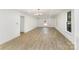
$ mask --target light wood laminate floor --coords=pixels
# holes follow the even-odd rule
[[[54,28],[45,28],[39,27],[41,28],[37,28],[31,31],[26,33],[22,33],[21,36],[6,43],[2,45],[0,45],[0,49],[5,50],[73,50],[74,49],[74,45],[67,39],[59,32]]]

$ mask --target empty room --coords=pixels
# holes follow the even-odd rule
[[[79,9],[0,9],[0,50],[78,50],[79,48],[79,32],[78,34],[79,30],[78,25],[79,25],[78,20],[79,22]]]

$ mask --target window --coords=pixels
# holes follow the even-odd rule
[[[71,26],[71,11],[70,11],[68,12],[67,13],[67,31],[71,32],[72,31]]]

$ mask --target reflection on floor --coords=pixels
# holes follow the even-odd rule
[[[0,46],[2,50],[73,50],[74,49],[74,45],[60,33],[54,28],[43,28],[39,27],[41,28],[37,28],[27,33],[24,33],[23,35],[23,32],[21,36],[6,43]]]

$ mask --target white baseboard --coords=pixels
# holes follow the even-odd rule
[[[5,40],[0,42],[0,46],[1,45],[11,40],[12,40],[17,37],[20,36],[20,33],[19,33],[15,35],[10,37],[10,38],[5,39]]]
[[[57,27],[55,27],[56,29],[68,39],[70,39],[68,40],[72,42],[72,44],[74,44],[74,40],[73,36],[68,34],[68,33]]]

